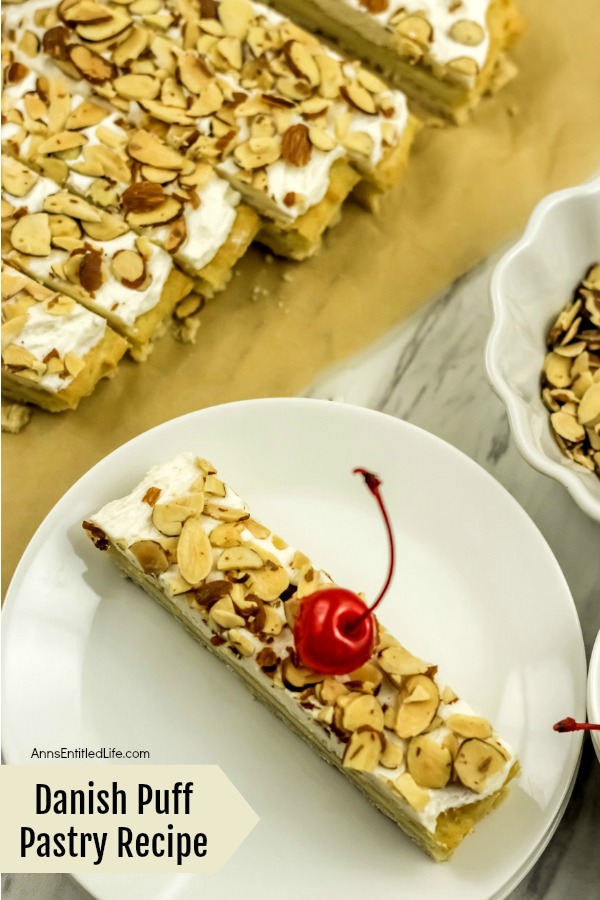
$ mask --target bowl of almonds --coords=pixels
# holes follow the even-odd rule
[[[492,276],[491,292],[494,320],[486,351],[486,366],[492,387],[506,406],[513,438],[522,455],[536,469],[562,483],[581,508],[594,519],[600,522],[600,178],[590,183],[550,195],[541,202],[535,210],[522,237],[501,259]]]

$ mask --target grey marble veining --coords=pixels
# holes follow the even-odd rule
[[[486,288],[495,257],[452,285],[445,294],[367,352],[324,376],[307,392],[308,396],[327,398],[377,409],[419,425],[455,445],[489,471],[514,496],[540,528],[556,556],[570,586],[580,617],[588,656],[600,625],[600,527],[581,512],[562,486],[532,470],[520,456],[512,441],[503,407],[491,391],[484,372],[483,351],[491,320]],[[590,741],[586,739],[580,770],[566,814],[541,858],[509,900],[596,900],[600,897],[600,769]],[[3,895],[8,900],[83,900],[89,896],[65,875],[7,875],[3,877]]]

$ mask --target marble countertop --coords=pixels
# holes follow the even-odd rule
[[[579,510],[562,486],[532,470],[520,456],[513,443],[504,409],[489,387],[484,371],[483,350],[492,317],[486,294],[490,273],[497,255],[450,286],[443,295],[366,352],[323,377],[306,392],[308,396],[326,398],[373,408],[417,424],[456,446],[489,471],[522,505],[549,543],[567,579],[579,613],[588,657],[600,626],[600,527]],[[511,893],[510,900],[596,900],[600,894],[600,771],[590,740],[586,737],[581,765],[574,791],[564,817],[545,852],[518,888]],[[2,886],[5,900],[82,900],[88,895],[66,875],[4,875]]]

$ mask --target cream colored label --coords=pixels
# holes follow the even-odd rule
[[[191,872],[214,873],[220,870],[258,822],[257,816],[219,766],[130,765],[12,766],[2,765],[0,769],[0,786],[2,794],[2,815],[0,823],[0,870],[6,872],[71,872],[142,873]]]

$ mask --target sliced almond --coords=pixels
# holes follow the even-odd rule
[[[41,143],[37,148],[38,152],[44,155],[60,152],[83,146],[88,140],[86,136],[75,131],[63,131],[48,138]]]
[[[555,387],[561,388],[565,388],[569,386],[571,382],[571,360],[565,357],[560,356],[555,353],[551,352],[546,357],[544,365],[544,373],[549,383]]]
[[[306,687],[317,684],[323,680],[324,676],[300,665],[297,665],[288,657],[282,661],[282,677],[285,687],[292,691],[297,692],[304,690]]]
[[[498,749],[490,744],[478,739],[470,739],[463,742],[454,763],[454,770],[461,783],[475,792],[480,793],[485,790],[488,778],[501,771],[505,764],[505,759]]]
[[[484,30],[481,25],[471,20],[462,19],[453,23],[450,29],[450,37],[457,42],[467,46],[478,46],[484,40],[485,34]]]
[[[449,780],[452,773],[452,756],[448,749],[438,744],[426,736],[417,736],[412,738],[409,744],[406,761],[409,772],[419,787],[439,789],[445,787]]]
[[[264,564],[263,560],[257,552],[246,546],[235,546],[223,550],[218,559],[217,564],[217,569],[221,571],[226,571],[232,569],[257,569],[262,568]]]
[[[227,35],[243,40],[246,37],[250,23],[254,20],[256,14],[251,4],[245,0],[223,0],[218,5],[218,16]]]
[[[123,249],[116,252],[111,261],[112,272],[120,283],[129,289],[136,290],[142,287],[146,279],[146,266],[144,258],[137,251]]]
[[[567,441],[577,442],[585,439],[585,430],[575,416],[562,411],[551,413],[551,421],[554,431]]]
[[[62,214],[77,219],[82,222],[100,222],[102,218],[100,211],[96,209],[82,198],[67,192],[58,192],[45,198],[43,206],[45,212],[56,214]]]
[[[198,519],[194,518],[188,518],[184,522],[177,546],[177,563],[183,577],[192,585],[197,585],[207,577],[212,567],[212,549],[207,535]]]
[[[233,608],[233,604],[230,598],[224,598],[215,603],[210,609],[209,618],[220,627],[224,629],[239,628],[244,626],[245,622],[244,618],[235,612]]]
[[[167,556],[164,550],[158,542],[150,540],[141,540],[130,545],[128,549],[136,558],[144,573],[156,577],[163,573],[169,568],[169,564]]]
[[[340,91],[342,95],[351,106],[356,109],[367,114],[376,115],[376,105],[371,93],[356,82],[350,82],[349,84],[341,86]]]
[[[352,153],[356,153],[362,156],[369,157],[373,154],[375,146],[374,140],[368,133],[359,131],[350,131],[343,140],[343,146]]]
[[[345,748],[342,764],[344,768],[367,772],[373,772],[376,768],[382,754],[382,735],[369,728],[364,728],[353,733]]]
[[[251,657],[254,655],[256,647],[251,637],[244,631],[236,628],[232,628],[227,633],[227,639],[232,646],[243,656],[247,658]]]
[[[251,533],[254,538],[262,540],[267,539],[271,534],[270,530],[263,525],[251,518],[248,518],[244,524],[244,527]]]
[[[225,549],[239,546],[241,543],[241,525],[234,523],[224,523],[211,530],[209,535],[209,539],[212,546]]]
[[[3,156],[2,160],[1,175],[2,186],[5,191],[15,197],[25,197],[30,191],[38,180],[38,175],[23,165],[17,160],[9,156]]]
[[[378,655],[377,659],[380,666],[385,673],[402,676],[421,674],[425,673],[428,668],[428,664],[415,656],[398,643],[394,643],[384,648]]]
[[[414,810],[421,812],[425,809],[429,802],[429,795],[428,791],[420,787],[409,772],[405,772],[393,781],[394,788],[398,791]]]
[[[153,507],[152,516],[152,522],[159,531],[168,536],[176,536],[181,534],[184,522],[194,514],[194,510],[186,505],[172,501],[164,503],[158,503]]]
[[[153,100],[160,94],[160,81],[151,75],[135,74],[128,73],[120,76],[113,80],[112,84],[119,95],[131,100]]]
[[[64,364],[65,368],[70,375],[75,378],[85,369],[85,362],[82,358],[71,352],[67,352],[64,357]]]
[[[71,297],[67,297],[63,294],[57,294],[46,302],[46,311],[49,315],[58,317],[70,315],[77,307],[77,305]]]
[[[70,61],[86,80],[95,85],[101,85],[108,81],[113,81],[117,74],[116,67],[96,53],[81,44],[67,46],[67,53]]]
[[[264,137],[262,138],[255,138],[240,144],[233,150],[233,157],[238,165],[245,170],[251,170],[269,165],[277,161],[281,155],[281,141],[275,137]]]
[[[401,765],[404,759],[404,751],[401,745],[389,739],[388,738],[385,749],[381,755],[380,764],[386,768],[391,769],[396,769]]]
[[[342,722],[344,729],[350,731],[354,731],[362,726],[367,725],[378,731],[382,731],[384,726],[384,720],[383,711],[380,704],[376,698],[369,694],[364,694],[359,696],[351,702],[344,708]]]
[[[135,228],[165,224],[175,219],[180,215],[182,208],[181,202],[174,197],[167,195],[164,201],[161,205],[143,212],[129,212],[126,217],[129,224]]]
[[[349,681],[353,683],[359,682],[361,685],[361,690],[369,693],[374,693],[381,685],[383,676],[380,668],[370,661],[349,674]]]
[[[334,149],[336,143],[334,138],[323,128],[316,126],[310,126],[308,130],[308,134],[310,141],[316,149],[326,152]]]
[[[2,324],[1,333],[1,341],[2,351],[15,340],[21,332],[27,321],[28,317],[27,315],[17,316]]]
[[[592,426],[600,422],[600,382],[594,382],[586,391],[581,398],[577,413],[579,422],[587,426]]]
[[[433,680],[425,675],[419,674],[410,677],[407,681],[404,690],[404,696],[398,708],[398,714],[395,725],[395,730],[399,737],[406,738],[415,736],[427,728],[435,716],[439,702],[439,692]]]
[[[214,475],[210,474],[206,476],[204,488],[205,492],[214,496],[221,497],[226,496],[226,489],[224,483]]]
[[[212,518],[220,520],[224,522],[238,522],[249,518],[249,514],[246,510],[237,508],[221,506],[217,504],[207,502],[204,509],[204,513]]]
[[[24,347],[13,343],[5,347],[2,351],[2,356],[4,364],[8,366],[13,366],[16,368],[35,368],[39,362],[35,356],[28,350]],[[43,368],[45,369],[45,364]]]
[[[44,257],[50,255],[51,245],[51,235],[47,213],[33,213],[20,217],[14,225],[10,234],[10,241],[14,249],[27,255]]]
[[[339,697],[348,693],[348,690],[343,683],[331,677],[327,677],[316,687],[316,696],[321,703],[328,705],[334,704]]]
[[[140,162],[156,167],[168,169],[179,170],[183,168],[185,161],[184,157],[176,150],[170,147],[152,133],[141,129],[132,136],[127,146],[127,150],[130,156]]]

